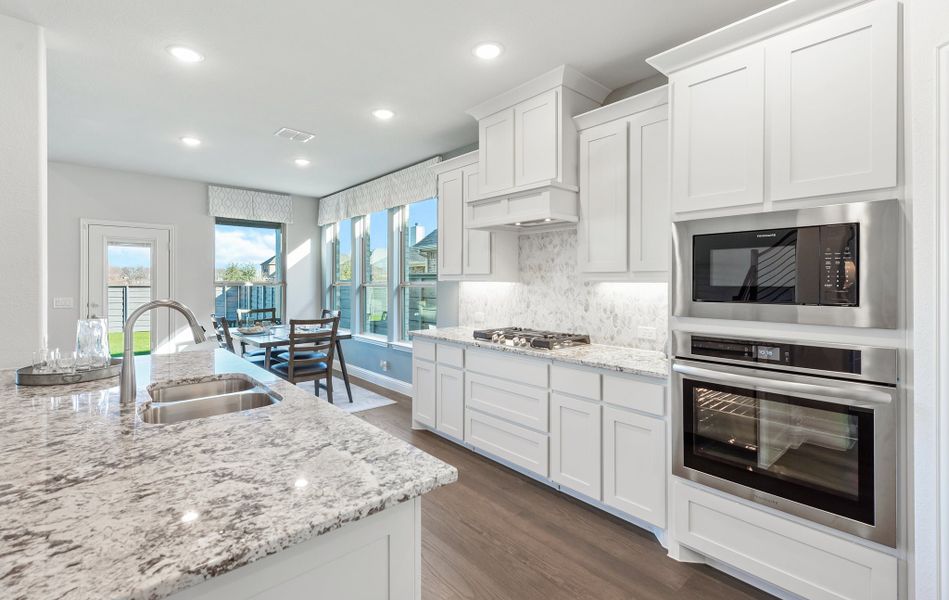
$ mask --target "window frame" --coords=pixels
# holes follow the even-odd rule
[[[357,217],[352,217],[327,225],[330,232],[327,240],[330,246],[330,260],[327,269],[330,275],[328,280],[329,284],[326,296],[328,306],[335,309],[341,290],[345,289],[350,296],[350,329],[345,331],[354,331],[354,315],[356,308],[352,291],[355,284],[356,274],[356,259],[354,255],[357,245],[355,228]],[[348,221],[350,231],[351,247],[350,267],[351,271],[350,280],[337,280],[337,267],[339,256],[339,233],[343,224]]]
[[[397,296],[398,312],[397,334],[394,338],[395,343],[410,344],[409,332],[414,330],[403,330],[404,316],[407,311],[405,304],[406,290],[413,288],[434,289],[437,297],[438,267],[436,267],[436,278],[429,282],[413,282],[408,279],[404,263],[406,259],[406,253],[408,248],[406,244],[406,232],[408,227],[409,207],[414,204],[435,199],[435,230],[438,230],[438,212],[440,208],[437,196],[404,205],[398,207],[399,239],[398,265],[399,269],[398,283],[396,292]],[[440,258],[436,253],[436,265],[440,265]],[[436,320],[438,308],[436,304]]]
[[[393,212],[397,207],[359,216],[359,225],[357,229],[359,236],[360,262],[358,294],[359,298],[359,324],[357,330],[361,336],[376,341],[382,341],[390,343],[395,339],[392,320],[393,314],[393,302],[391,284],[393,280],[392,275],[394,258],[392,253],[393,227]],[[370,255],[370,248],[369,225],[372,215],[385,214],[386,222],[386,279],[382,281],[371,281],[367,278],[371,272],[369,263]],[[369,289],[386,289],[386,335],[370,332],[367,312]]]
[[[249,283],[253,285],[280,287],[280,303],[278,317],[283,321],[287,321],[287,228],[285,223],[228,218],[224,217],[214,217],[212,228],[213,241],[212,248],[212,264],[217,265],[217,226],[220,225],[278,230],[279,247],[277,251],[279,280],[272,283],[218,280],[216,265],[213,269],[212,286],[216,292],[217,287],[226,287],[245,286]]]

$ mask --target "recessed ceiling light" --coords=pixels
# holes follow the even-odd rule
[[[372,111],[371,115],[378,120],[385,121],[392,119],[396,115],[392,110],[384,108],[380,108]]]
[[[309,166],[311,162],[309,159],[304,158],[300,157],[302,158],[298,158],[294,159],[294,164],[299,167],[303,168]]]
[[[493,60],[502,54],[503,48],[500,44],[492,42],[485,42],[477,45],[473,50],[473,54],[479,58],[485,60]]]
[[[178,45],[174,45],[167,48],[167,52],[180,61],[188,63],[196,63],[204,61],[205,59],[204,55],[194,49]]]
[[[196,147],[201,145],[201,140],[195,137],[189,136],[180,137],[180,141],[186,146],[191,147]]]

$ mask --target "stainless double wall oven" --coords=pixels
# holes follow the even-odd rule
[[[881,544],[896,546],[899,385],[897,349],[809,341],[816,328],[783,327],[781,335],[773,335],[772,323],[878,328],[898,327],[900,206],[894,199],[799,210],[681,222],[674,226],[673,316],[703,318],[701,330],[725,333],[690,333],[689,320],[677,319],[673,334],[674,473],[679,476]],[[733,326],[708,319],[757,321],[760,326],[743,328],[744,334],[735,334]]]

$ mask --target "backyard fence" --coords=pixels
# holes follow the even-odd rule
[[[121,331],[129,315],[141,306],[152,299],[151,286],[143,285],[109,285],[108,290],[108,326],[110,332]],[[135,323],[134,332],[150,331],[150,313],[146,313]]]
[[[241,309],[276,308],[278,318],[282,319],[283,293],[283,286],[273,285],[246,285],[242,283],[233,284],[219,284],[215,286],[215,315],[225,315],[231,325],[238,325],[236,310]]]

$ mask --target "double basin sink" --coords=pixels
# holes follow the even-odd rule
[[[282,397],[245,375],[234,374],[207,381],[180,383],[175,382],[155,384],[147,389],[152,401],[145,405],[140,414],[142,421],[149,424],[167,424],[266,407],[274,405],[281,401]]]

